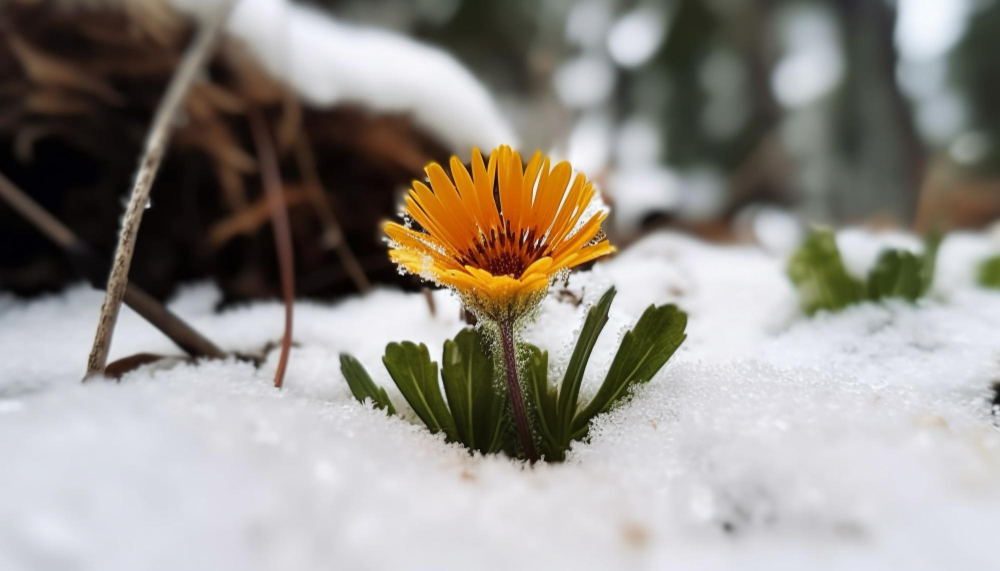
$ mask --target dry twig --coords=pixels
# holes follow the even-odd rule
[[[0,174],[0,196],[51,241],[60,247],[89,280],[96,285],[102,281],[105,264],[100,263],[89,246],[81,240],[65,225],[33,200],[4,175]],[[134,284],[127,283],[123,298],[124,303],[162,332],[183,350],[193,357],[225,358],[226,353],[183,321],[142,289]]]
[[[280,389],[283,385],[284,376],[288,361],[292,338],[294,290],[294,254],[290,227],[276,150],[265,120],[259,110],[252,108],[248,114],[259,163],[264,189],[270,203],[272,225],[278,258],[285,309],[285,324],[279,360],[274,380],[274,386]]]
[[[323,240],[326,247],[335,249],[345,271],[359,291],[363,293],[371,289],[371,284],[357,258],[349,247],[341,225],[334,212],[333,207],[323,187],[317,172],[315,157],[308,139],[303,134],[296,147],[296,155],[300,171],[324,229]]]
[[[422,291],[430,313],[431,317],[436,317],[436,307],[433,296],[433,292],[430,288],[424,287]]]
[[[89,357],[86,377],[102,374],[105,369],[116,322],[128,281],[128,275],[137,236],[143,213],[149,200],[150,190],[169,140],[170,128],[180,107],[196,78],[203,69],[222,31],[233,4],[232,0],[222,4],[213,15],[202,24],[196,37],[187,50],[155,114],[123,221],[121,232],[110,275],[93,345]]]
[[[271,211],[271,203],[266,195],[260,199],[231,215],[214,223],[209,229],[206,239],[207,244],[213,248],[220,248],[237,237],[251,235],[270,222],[272,218]],[[294,207],[310,202],[311,198],[305,189],[286,184],[283,201],[286,208],[290,210]]]

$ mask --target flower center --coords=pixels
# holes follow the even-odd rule
[[[519,278],[527,267],[524,259],[517,253],[506,251],[498,252],[486,259],[483,269],[495,276],[506,275],[516,279]]]
[[[535,237],[535,230],[521,231],[521,236],[515,236],[508,220],[503,224],[506,228],[498,233],[498,228],[491,228],[489,236],[483,236],[474,248],[469,248],[455,259],[462,265],[470,265],[487,271],[495,276],[504,275],[518,279],[531,264],[545,255],[544,245]]]

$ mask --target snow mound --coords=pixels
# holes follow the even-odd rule
[[[528,467],[501,457],[473,456],[414,425],[355,402],[339,372],[338,352],[353,352],[399,406],[404,403],[379,362],[385,343],[406,339],[427,343],[436,360],[443,342],[462,328],[457,300],[437,291],[434,317],[421,296],[386,290],[334,304],[297,303],[294,347],[284,391],[270,386],[278,355],[271,353],[260,370],[237,360],[141,368],[118,382],[79,383],[102,296],[82,286],[32,303],[0,297],[0,569],[434,569],[584,568],[781,569],[990,568],[995,560],[991,542],[1000,523],[1000,433],[988,402],[990,385],[998,375],[1000,294],[977,289],[964,276],[966,262],[989,252],[985,238],[968,234],[944,241],[934,295],[918,304],[866,304],[808,319],[799,314],[780,259],[749,247],[720,247],[665,233],[648,238],[588,272],[579,272],[548,298],[526,337],[551,353],[552,375],[561,374],[586,310],[612,283],[620,291],[585,377],[584,393],[597,389],[621,335],[650,303],[675,303],[689,313],[689,339],[665,368],[628,403],[594,422],[591,442],[575,444],[565,464]],[[183,291],[171,306],[226,349],[253,351],[280,337],[283,309],[274,302],[214,313],[214,288],[199,285]],[[142,352],[177,354],[168,341],[125,309],[111,358]]]
[[[285,82],[309,103],[321,107],[355,103],[378,112],[411,113],[415,122],[439,137],[453,150],[463,156],[473,146],[491,149],[500,144],[517,145],[516,136],[486,88],[452,56],[436,48],[390,31],[339,22],[318,9],[287,0],[240,0],[228,22],[228,33],[241,41],[270,74]],[[174,7],[185,13],[201,16],[216,8],[224,0],[168,0]]]

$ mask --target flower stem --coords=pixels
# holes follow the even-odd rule
[[[534,443],[520,386],[517,375],[517,362],[514,343],[513,326],[512,321],[501,321],[499,325],[504,353],[507,385],[516,425],[524,452],[530,462],[534,463],[538,458]]]

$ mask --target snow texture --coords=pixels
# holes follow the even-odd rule
[[[460,330],[458,304],[447,292],[437,292],[437,317],[430,315],[422,295],[383,290],[332,305],[301,302],[296,306],[294,347],[284,391],[270,386],[278,355],[273,351],[260,369],[235,361],[146,366],[119,382],[79,383],[102,296],[82,286],[32,303],[0,297],[0,569],[148,570],[287,569],[972,569],[996,568],[995,537],[1000,525],[1000,433],[988,402],[990,384],[998,377],[1000,294],[975,288],[969,268],[994,246],[979,235],[954,235],[944,241],[934,294],[918,304],[866,304],[808,319],[797,312],[795,295],[783,275],[784,261],[755,248],[710,246],[678,235],[660,234],[648,238],[588,272],[579,272],[549,297],[526,336],[551,352],[553,375],[561,372],[588,305],[613,283],[620,291],[585,378],[584,393],[595,391],[621,335],[649,303],[675,302],[690,314],[689,338],[668,365],[627,404],[597,419],[591,442],[575,445],[566,464],[529,467],[501,457],[473,456],[408,422],[355,402],[339,372],[338,352],[354,353],[405,413],[405,405],[379,361],[386,342],[408,339],[427,343],[437,360],[444,340]],[[283,309],[274,302],[216,312],[214,288],[200,285],[182,292],[171,307],[227,349],[251,352],[280,337]],[[168,341],[124,309],[111,357],[147,352],[177,354]],[[860,266],[880,236],[846,240],[845,257]]]
[[[415,122],[437,136],[454,151],[464,154],[473,146],[491,149],[500,144],[517,145],[517,139],[489,92],[472,74],[450,55],[436,48],[390,31],[340,22],[318,9],[285,0],[239,0],[227,26],[230,36],[242,41],[250,53],[273,76],[285,82],[310,104],[322,107],[355,103],[377,112],[412,114]],[[215,9],[224,0],[168,0],[179,11],[201,17]]]

